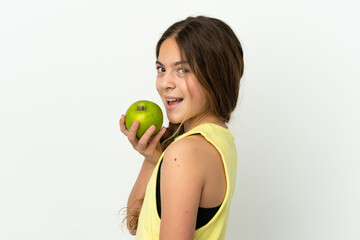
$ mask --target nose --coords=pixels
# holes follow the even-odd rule
[[[161,87],[166,90],[171,90],[175,88],[176,86],[174,76],[171,75],[171,73],[167,73],[165,74],[159,79],[161,83]]]

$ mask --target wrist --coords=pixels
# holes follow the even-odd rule
[[[151,156],[145,156],[145,157],[144,161],[148,163],[149,165],[153,165],[155,167],[161,155],[162,154],[155,154]]]
[[[143,165],[145,168],[153,170],[155,168],[156,164],[156,162],[155,162],[151,159],[145,158],[143,164]]]

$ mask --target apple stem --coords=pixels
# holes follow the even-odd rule
[[[141,105],[143,106],[138,106],[138,110],[140,111],[145,110],[145,106]]]

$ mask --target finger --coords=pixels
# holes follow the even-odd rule
[[[146,149],[147,146],[150,139],[156,128],[153,124],[152,126],[149,127],[143,135],[138,142],[138,147],[141,149]]]
[[[126,135],[128,134],[128,130],[126,129],[125,120],[125,115],[122,114],[122,115],[119,121],[119,124],[121,132]]]
[[[166,131],[166,127],[162,127],[159,132],[155,135],[148,146],[149,150],[151,148],[156,148],[157,145],[161,138],[164,134]]]
[[[134,147],[136,147],[137,141],[137,139],[136,134],[139,126],[139,122],[138,121],[134,121],[132,125],[129,130],[127,135],[128,139],[133,146]]]

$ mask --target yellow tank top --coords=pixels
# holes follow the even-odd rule
[[[196,134],[200,134],[216,148],[221,155],[225,171],[227,187],[225,197],[219,209],[213,218],[204,226],[196,230],[194,236],[194,240],[220,240],[225,239],[225,236],[229,214],[231,201],[235,189],[237,166],[237,153],[233,137],[229,129],[224,128],[218,125],[210,123],[205,123],[198,126],[178,137],[174,140],[176,141],[190,135]],[[164,154],[164,151],[155,168],[147,186],[144,200],[139,217],[138,227],[136,235],[136,239],[141,240],[158,240],[159,238],[160,226],[161,220],[158,215],[156,201],[156,183],[159,166]]]

